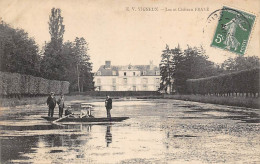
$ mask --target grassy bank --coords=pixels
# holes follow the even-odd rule
[[[40,97],[24,97],[19,99],[17,98],[0,98],[0,107],[10,107],[26,105],[30,105],[34,104],[35,105],[46,104],[47,96],[42,96]],[[65,95],[65,101],[71,101],[75,100],[80,101],[90,101],[88,102],[95,101],[101,101],[105,100],[105,97],[97,96],[93,97],[84,95]],[[55,95],[57,101],[60,95]],[[115,99],[118,99],[116,96]]]
[[[19,99],[17,98],[0,98],[0,107],[11,107],[24,105],[28,105],[37,104],[35,105],[45,104],[47,99],[47,96],[43,96],[39,97],[24,97]],[[79,95],[74,95],[72,96],[65,96],[65,100],[67,101],[76,100],[88,100],[93,99],[92,97]],[[56,99],[60,98],[59,97],[57,94]]]
[[[179,100],[192,101],[206,103],[216,104],[234,106],[247,107],[252,108],[256,108],[260,109],[260,98],[253,98],[247,97],[249,98],[243,97],[222,97],[212,96],[194,95],[164,95],[164,98],[175,99]]]
[[[0,107],[8,107],[24,105],[37,104],[35,105],[40,104],[46,103],[46,101],[47,97],[25,97],[23,98],[19,98],[21,99],[15,98],[0,98]]]
[[[163,98],[164,99],[174,99],[179,100],[192,101],[206,103],[217,104],[233,106],[247,107],[252,108],[256,108],[260,109],[260,98],[232,97],[222,97],[212,96],[192,95],[153,95],[149,96],[125,96],[127,97],[119,96],[112,96],[113,99],[131,100],[132,99],[159,99]],[[0,107],[18,106],[36,104],[36,105],[45,104],[47,99],[47,95],[42,97],[25,97],[20,99],[16,98],[0,98]],[[66,95],[65,98],[66,101],[78,100],[89,101],[89,102],[94,101],[102,101],[106,98],[103,96],[98,96],[76,95]],[[57,100],[59,96],[56,96]]]

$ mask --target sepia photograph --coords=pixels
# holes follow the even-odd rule
[[[260,163],[260,26],[259,20],[260,12],[260,0],[254,0],[96,0],[0,0],[0,164],[20,163],[53,164],[163,164],[240,163],[255,164]]]

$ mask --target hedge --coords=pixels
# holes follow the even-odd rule
[[[254,96],[259,95],[259,77],[260,69],[254,69],[250,70],[247,70],[228,74],[197,79],[188,79],[186,82],[186,86],[189,94],[200,94],[204,95],[208,94],[221,95],[230,95],[244,93],[247,95],[249,94],[254,95]]]
[[[0,72],[0,94],[1,96],[22,95],[35,95],[33,96],[40,95],[45,95],[51,93],[49,92],[53,92],[57,94],[61,94],[61,93],[65,94],[69,93],[69,82],[65,81],[50,80],[39,77],[34,77],[34,76],[16,73]]]

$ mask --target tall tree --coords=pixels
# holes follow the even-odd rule
[[[63,78],[70,82],[70,90],[72,91],[76,91],[81,92],[89,90],[93,90],[93,76],[91,72],[92,70],[92,64],[90,61],[90,57],[88,53],[88,44],[85,40],[84,38],[79,38],[77,37],[74,42],[70,42],[70,41],[64,43],[62,51],[62,57],[61,62],[62,60],[62,66],[60,67],[64,68],[64,76]]]
[[[78,91],[81,92],[85,90],[90,90],[92,86],[93,76],[91,73],[92,69],[92,64],[90,61],[90,57],[88,53],[88,44],[84,38],[82,37],[80,38],[76,37],[75,42],[74,40],[75,46],[74,51],[77,59],[76,62],[77,72],[78,78],[77,76],[78,87]]]
[[[49,32],[51,36],[51,41],[45,45],[44,55],[41,64],[41,68],[42,76],[51,79],[64,80],[66,80],[61,77],[61,75],[64,70],[62,66],[62,54],[61,54],[63,43],[63,36],[65,31],[65,27],[63,24],[63,18],[61,15],[61,11],[58,7],[57,9],[53,8],[51,10],[51,14],[49,18]]]
[[[39,76],[40,68],[40,58],[38,49],[38,45],[36,43],[33,38],[29,38],[27,33],[24,30],[20,29],[15,29],[11,27],[7,24],[2,21],[0,24],[0,69],[1,71],[10,72],[14,72],[32,75],[37,76]]]
[[[182,73],[182,69],[178,69],[181,68],[183,60],[184,60],[183,52],[181,50],[179,44],[178,46],[171,50],[173,55],[173,59],[172,57],[173,63],[173,65],[174,69],[173,67],[172,79],[174,79],[174,82],[172,84],[172,91],[175,92],[179,89],[178,88],[179,84],[183,81],[182,80],[181,78],[175,78],[177,77],[181,77]]]
[[[183,54],[183,58],[176,69],[176,73],[174,77],[175,80],[176,78],[175,86],[176,84],[176,92],[179,93],[186,93],[186,80],[189,79],[193,79],[206,77],[215,75],[217,74],[216,69],[217,69],[214,64],[214,63],[208,60],[208,56],[205,55],[205,50],[201,47],[195,47],[193,48],[188,46],[187,49],[184,50]]]
[[[63,24],[63,17],[61,15],[61,11],[58,7],[57,9],[53,8],[51,10],[51,15],[49,17],[49,23],[48,21],[49,27],[49,32],[51,36],[51,43],[54,49],[57,51],[61,50],[62,45],[63,41],[63,37],[65,30],[65,26]]]
[[[160,69],[161,79],[160,90],[162,90],[169,93],[171,92],[171,80],[173,73],[173,67],[174,69],[173,56],[172,51],[170,50],[168,45],[167,44],[165,50],[161,51],[163,52],[161,56],[161,61],[159,65]]]
[[[171,91],[178,93],[185,93],[186,91],[186,80],[189,79],[206,77],[211,76],[218,74],[217,68],[214,64],[213,62],[209,61],[207,56],[205,54],[205,50],[201,47],[195,47],[193,48],[189,46],[182,52],[179,45],[175,48],[170,50],[166,48],[167,49],[163,51],[161,64],[160,64],[162,79],[161,89],[166,86],[171,86],[172,90]],[[174,81],[173,83],[171,82]]]

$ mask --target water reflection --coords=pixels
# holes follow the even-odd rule
[[[33,153],[35,151],[31,148],[33,148],[37,147],[38,137],[30,136],[22,137],[24,136],[21,136],[17,137],[11,137],[1,138],[0,141],[1,145],[0,145],[1,150],[2,150],[0,154],[1,154],[0,158],[3,163],[7,162],[11,159],[13,159],[26,158],[21,156],[23,154],[29,153]]]
[[[64,145],[64,136],[56,135],[47,135],[45,136],[40,136],[41,139],[43,139],[44,143],[45,146],[50,147],[60,147]]]
[[[77,129],[78,131],[85,132],[91,132],[91,127],[94,125],[86,124],[69,124],[65,126],[67,127],[65,128],[70,129],[75,129],[73,130]]]
[[[252,109],[241,110],[237,113],[237,108],[234,109],[221,106],[215,106],[207,104],[194,105],[194,103],[171,100],[152,100],[154,101],[116,102],[113,110],[114,116],[130,116],[131,119],[125,121],[110,124],[106,123],[63,123],[55,125],[39,118],[46,113],[38,113],[32,117],[23,117],[18,120],[10,120],[9,125],[0,125],[1,157],[0,163],[38,163],[44,161],[44,163],[148,163],[186,163],[223,163],[227,162],[234,163],[238,162],[253,163],[258,159],[256,155],[260,153],[255,145],[259,145],[259,124],[244,124],[226,117],[245,116],[252,118],[249,112],[256,112]],[[95,103],[95,117],[105,117],[103,101]],[[259,113],[256,114],[253,118],[259,118]],[[209,119],[190,119],[193,118],[203,118]],[[178,104],[184,106],[179,108]],[[242,153],[237,151],[243,149]],[[240,161],[233,160],[238,158]],[[192,112],[198,109],[198,112]],[[224,112],[227,110],[232,112]],[[222,117],[221,121],[218,117]]]
[[[105,137],[107,145],[108,148],[109,146],[109,144],[112,143],[112,136],[111,129],[111,125],[107,125],[106,129],[106,133]]]

